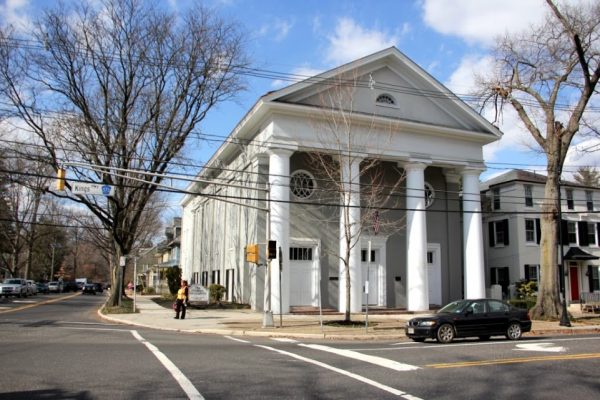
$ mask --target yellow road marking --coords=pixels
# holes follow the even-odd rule
[[[76,293],[71,295],[49,300],[23,306],[13,308],[6,310],[0,311],[0,314],[8,313],[26,309],[34,307],[41,305],[48,304],[52,303],[71,298],[82,294],[79,292]]]
[[[446,363],[424,365],[425,367],[432,368],[457,368],[477,366],[493,365],[510,364],[545,361],[568,360],[589,359],[600,358],[600,353],[583,353],[585,354],[562,355],[542,356],[504,359],[492,360],[485,360],[468,362]]]

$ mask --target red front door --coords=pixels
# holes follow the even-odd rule
[[[570,281],[571,301],[574,301],[579,300],[580,293],[579,290],[578,267],[570,267],[569,273]]]

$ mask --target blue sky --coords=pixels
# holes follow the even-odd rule
[[[489,66],[489,49],[495,37],[506,32],[516,32],[541,19],[547,8],[543,0],[381,0],[374,1],[314,0],[206,0],[204,4],[217,10],[222,16],[235,19],[246,34],[247,48],[254,66],[258,68],[286,73],[309,75],[329,69],[390,46],[395,46],[457,94],[468,94],[473,85],[473,70],[482,70]],[[494,163],[509,163],[506,168],[514,167],[544,169],[545,159],[530,148],[532,141],[512,113],[506,113],[501,128],[505,134],[502,140],[485,148],[484,155],[491,168],[482,175],[482,179],[495,175],[503,165]],[[220,105],[213,110],[201,128],[204,133],[226,137],[256,100],[266,92],[280,88],[287,84],[269,79],[251,78],[248,82],[248,91],[242,94],[234,101]],[[6,22],[25,26],[39,8],[51,5],[52,1],[30,0],[0,0],[0,19]],[[568,158],[568,165],[596,165],[596,154],[584,155],[573,153]],[[218,147],[214,145],[191,149],[200,161],[206,161]],[[165,6],[184,13],[192,0],[162,0]],[[567,0],[575,3],[588,0]]]

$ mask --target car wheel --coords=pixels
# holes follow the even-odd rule
[[[516,322],[511,322],[513,323],[510,323],[506,331],[506,335],[507,339],[512,340],[517,340],[521,338],[522,332],[520,324]]]
[[[455,335],[454,328],[449,324],[444,324],[438,329],[437,334],[437,341],[441,343],[449,343],[453,340]]]

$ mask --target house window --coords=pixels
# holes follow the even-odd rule
[[[577,226],[575,221],[567,221],[567,234],[568,242],[569,244],[573,243],[577,244]]]
[[[395,100],[391,95],[387,94],[382,94],[378,96],[376,100],[376,103],[380,104],[389,105],[394,105],[396,104]]]
[[[191,284],[197,284],[198,282],[199,274],[198,272],[194,272],[192,275],[192,280]]]
[[[434,252],[430,251],[428,251],[427,254],[427,263],[429,264],[433,264],[435,260],[434,257]]]
[[[367,262],[367,250],[361,250],[361,262]],[[373,250],[371,250],[371,257],[370,262],[375,262],[375,251]]]
[[[526,185],[524,186],[525,194],[525,206],[528,207],[532,207],[533,205],[532,185]]]
[[[306,199],[310,198],[313,194],[316,188],[316,182],[313,176],[309,172],[301,170],[298,170],[293,173],[290,180],[290,189],[293,195],[298,199]]]
[[[592,211],[594,210],[593,197],[593,192],[591,191],[587,191],[585,192],[586,198],[586,203],[587,211]]]
[[[201,275],[201,282],[202,286],[207,287],[208,285],[208,280],[209,274],[208,276],[208,271],[203,271]]]
[[[599,268],[596,264],[596,266],[589,265],[588,268],[589,279],[590,287],[590,292],[600,291],[600,277]]]
[[[537,243],[537,235],[535,223],[535,219],[525,219],[525,228],[526,242],[529,243]]]
[[[596,224],[594,223],[587,223],[587,228],[588,245],[596,245],[598,244],[596,236]]]
[[[312,250],[312,248],[308,247],[290,247],[289,252],[289,257],[290,261],[312,261],[313,257]]]
[[[493,192],[493,209],[496,210],[500,210],[500,189],[498,188],[494,188],[492,194]]]
[[[491,283],[492,285],[496,284],[501,285],[503,293],[508,293],[508,287],[510,283],[509,271],[509,267],[495,267],[491,269]]]
[[[566,189],[567,207],[569,210],[573,210],[574,209],[573,190],[571,189]]]
[[[212,271],[211,282],[213,284],[221,284],[220,277],[220,270],[214,270]]]
[[[524,270],[525,280],[530,281],[538,281],[539,279],[539,265],[537,264],[526,264]]]
[[[435,199],[435,192],[432,185],[426,182],[425,182],[424,186],[425,202],[426,208],[428,208],[434,203]]]
[[[489,237],[490,247],[500,247],[505,246],[509,244],[508,225],[508,219],[502,220],[489,222]]]

